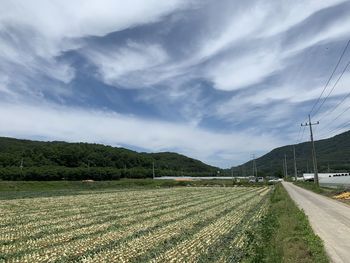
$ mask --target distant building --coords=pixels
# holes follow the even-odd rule
[[[325,186],[331,187],[344,186],[350,186],[350,174],[348,173],[319,173],[318,176],[320,185]],[[304,173],[303,176],[304,181],[314,181],[314,174],[312,173]]]

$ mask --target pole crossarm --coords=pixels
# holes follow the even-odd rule
[[[311,125],[312,126],[320,124],[319,123],[319,121],[318,121],[314,123],[305,122],[307,123],[302,123],[301,126],[310,126]]]

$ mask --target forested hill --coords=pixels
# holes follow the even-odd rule
[[[152,176],[152,163],[154,162],[157,176],[162,175],[214,175],[218,168],[205,164],[200,161],[175,153],[168,152],[158,153],[141,153],[123,148],[112,147],[99,144],[79,143],[70,143],[57,141],[49,142],[22,140],[11,138],[0,137],[0,178],[7,179],[18,179],[22,173],[22,179],[39,179],[44,180],[48,178],[61,179],[57,177],[66,177],[68,172],[70,179],[85,179],[93,177],[98,180],[96,174],[101,175],[108,174],[107,179],[112,179],[122,177],[148,177]],[[106,179],[103,175],[100,179]],[[19,169],[22,163],[23,168]],[[69,175],[73,172],[75,175]]]
[[[310,171],[312,171],[311,146],[311,142],[305,142],[295,145],[290,145],[277,148],[257,159],[256,161],[258,172],[260,171],[262,176],[263,174],[270,175],[282,175],[283,163],[284,154],[286,154],[287,158],[288,175],[294,175],[293,152],[293,146],[295,146],[296,154],[297,166],[299,173]],[[328,170],[331,172],[350,171],[350,131],[349,131],[327,139],[321,140],[315,142],[316,154],[317,152],[318,170],[321,172],[327,172]],[[248,175],[252,175],[252,160],[242,165],[234,168],[236,173]]]

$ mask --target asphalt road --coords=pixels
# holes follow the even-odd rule
[[[339,262],[350,262],[350,206],[304,189],[287,182],[283,182],[283,185],[297,205],[303,210],[308,217],[312,227],[315,232],[324,242],[326,250],[332,262],[338,263]]]

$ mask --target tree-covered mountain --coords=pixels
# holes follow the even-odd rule
[[[203,162],[175,153],[168,152],[158,153],[141,153],[123,148],[107,146],[99,144],[81,143],[70,143],[57,141],[49,142],[22,140],[11,138],[0,137],[0,178],[11,179],[15,179],[21,176],[21,173],[27,175],[28,171],[34,171],[35,174],[40,174],[40,179],[45,179],[46,174],[55,173],[55,178],[64,177],[65,173],[76,172],[85,174],[72,179],[90,178],[89,174],[95,173],[100,174],[106,172],[110,178],[113,173],[117,177],[148,177],[152,176],[152,167],[154,162],[157,175],[211,175],[215,174],[218,168],[203,163]],[[63,171],[62,174],[57,175],[57,173],[51,171]],[[10,173],[11,177],[9,178],[3,175]],[[38,179],[36,175],[34,176],[29,176]],[[28,180],[28,176],[23,178]]]
[[[299,174],[309,171],[309,172],[313,171],[313,167],[311,155],[311,142],[306,142],[294,145],[289,145],[277,148],[266,154],[256,159],[257,171],[262,175],[282,175],[283,167],[283,159],[286,154],[287,159],[288,175],[294,175],[293,150],[293,146],[295,146],[297,166]],[[350,170],[350,131],[349,131],[327,139],[315,141],[315,145],[318,167],[319,172],[344,172]],[[253,162],[251,161],[233,168],[237,174],[252,175]]]

